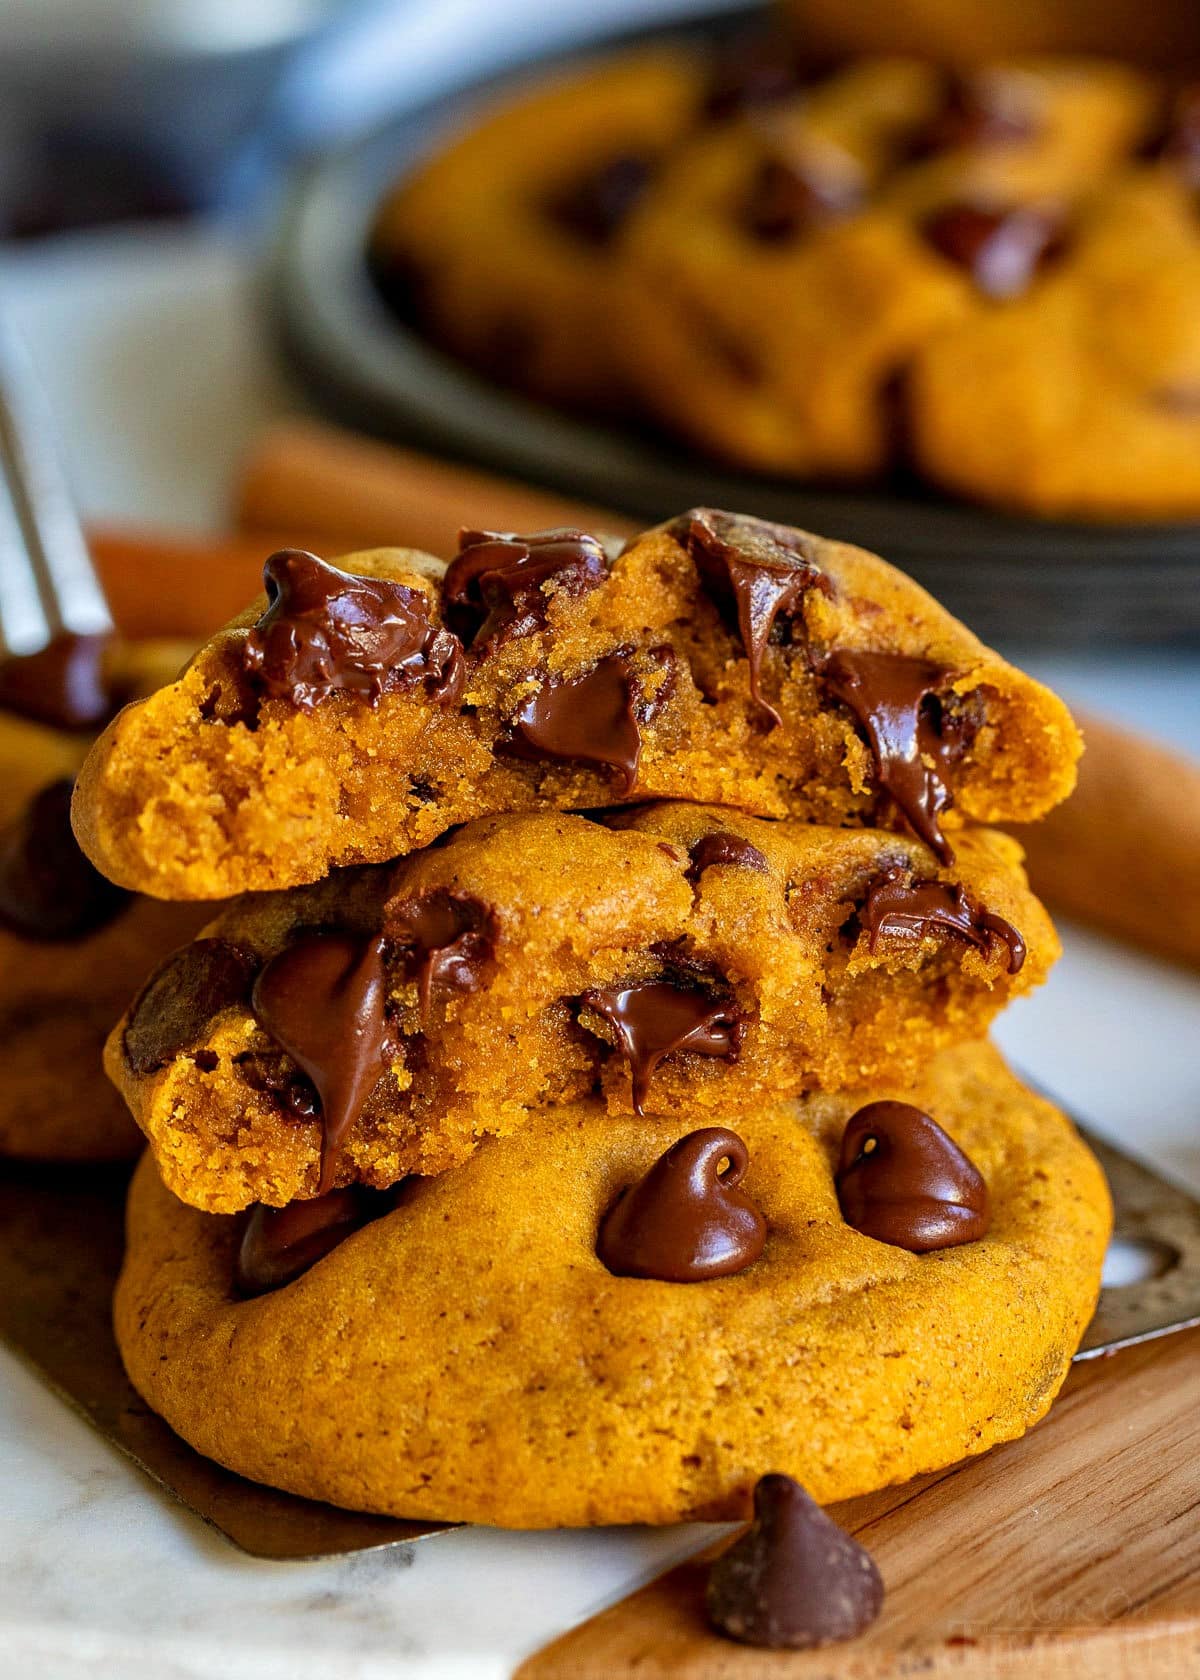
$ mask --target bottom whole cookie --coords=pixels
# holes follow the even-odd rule
[[[1102,1172],[1061,1113],[1017,1082],[989,1044],[945,1052],[915,1087],[819,1097],[728,1117],[750,1153],[737,1189],[766,1219],[766,1246],[737,1273],[684,1284],[611,1273],[596,1254],[605,1213],[690,1127],[688,1122],[611,1117],[594,1101],[547,1111],[510,1139],[487,1140],[467,1164],[432,1179],[407,1181],[392,1212],[357,1231],[290,1285],[242,1300],[233,1281],[242,1223],[177,1203],[144,1158],[130,1193],[127,1258],[114,1304],[117,1336],[130,1377],[145,1399],[196,1449],[254,1480],[353,1509],[523,1528],[744,1517],[759,1476],[784,1471],[825,1504],[941,1467],[1020,1434],[1048,1410],[1095,1304],[1111,1214]],[[937,1119],[986,1179],[992,1220],[984,1238],[918,1254],[851,1229],[841,1211],[833,1174],[846,1121],[868,1100],[904,1098]]]

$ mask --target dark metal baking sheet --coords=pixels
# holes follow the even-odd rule
[[[372,214],[387,186],[453,126],[469,120],[474,102],[497,91],[493,81],[406,116],[310,168],[295,185],[283,217],[269,279],[275,318],[284,344],[318,402],[344,420],[436,453],[478,463],[654,522],[697,502],[734,507],[863,544],[901,565],[988,639],[1078,647],[1157,642],[1200,646],[1200,525],[1083,526],[1012,517],[937,498],[916,488],[863,491],[825,489],[728,470],[648,435],[616,430],[553,411],[489,383],[404,328],[381,303],[368,278],[364,253]]]

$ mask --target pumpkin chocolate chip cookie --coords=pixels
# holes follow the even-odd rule
[[[246,1220],[203,1213],[173,1199],[147,1156],[134,1181],[114,1323],[129,1376],[148,1403],[195,1448],[249,1478],[333,1504],[409,1517],[529,1527],[744,1517],[763,1473],[784,1472],[826,1504],[931,1471],[1021,1434],[1048,1409],[1095,1303],[1111,1214],[1102,1173],[1065,1118],[1017,1081],[987,1044],[943,1052],[913,1082],[888,1081],[861,1092],[728,1108],[718,1129],[685,1115],[651,1122],[613,1115],[594,1100],[547,1110],[509,1138],[487,1140],[464,1166],[373,1201],[351,1192]]]
[[[596,410],[620,407],[625,392],[612,342],[614,246],[623,220],[649,185],[669,148],[695,120],[704,85],[700,63],[685,51],[656,47],[563,73],[488,111],[390,194],[375,220],[371,243],[371,269],[384,298],[406,318],[415,317],[436,341],[505,383],[519,383],[536,395]]]
[[[146,974],[170,949],[199,931],[204,908],[185,904],[164,904],[130,894],[106,881],[81,854],[69,824],[73,781],[93,731],[126,699],[149,691],[174,677],[187,653],[172,643],[123,643],[99,637],[63,637],[42,654],[0,661],[0,1035],[5,1057],[4,1097],[0,1105],[0,1154],[42,1161],[94,1161],[135,1155],[143,1142],[122,1101],[98,1079],[104,1040]]]
[[[701,508],[646,533],[612,557],[598,539],[576,531],[519,536],[468,531],[450,568],[407,549],[350,555],[338,567],[290,550],[267,561],[268,596],[204,647],[177,683],[121,713],[84,764],[75,801],[76,828],[87,856],[114,882],[161,896],[202,898],[317,881],[332,866],[385,860],[428,844],[453,825],[486,814],[550,807],[584,809],[656,798],[691,798],[760,814],[841,825],[880,822],[910,829],[946,861],[961,822],[1033,820],[1072,789],[1080,739],[1062,702],[990,651],[906,577],[865,551],[748,517]]]
[[[1059,950],[1049,918],[1025,886],[1017,843],[989,829],[965,830],[954,867],[941,867],[917,840],[886,832],[776,823],[680,803],[620,814],[615,828],[556,812],[478,820],[438,846],[389,866],[340,872],[317,886],[242,900],[159,969],[111,1036],[106,1067],[150,1140],[166,1185],[188,1203],[226,1213],[256,1202],[279,1205],[357,1181],[384,1189],[408,1173],[437,1173],[467,1158],[484,1135],[516,1130],[534,1108],[602,1092],[612,1113],[719,1116],[815,1087],[834,1089],[913,1074],[938,1047],[981,1035],[1006,1001],[1040,983]]]

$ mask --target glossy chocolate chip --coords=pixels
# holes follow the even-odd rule
[[[835,1178],[839,1203],[847,1225],[876,1240],[918,1253],[964,1244],[986,1237],[991,1221],[987,1183],[969,1158],[933,1119],[915,1107],[898,1101],[877,1101],[864,1106],[846,1124]]]
[[[607,1021],[612,1028],[630,1071],[634,1112],[642,1115],[652,1074],[666,1055],[682,1050],[719,1059],[736,1058],[744,1021],[738,1006],[729,997],[716,997],[704,990],[680,986],[668,980],[646,980],[623,987],[595,988],[584,993],[580,1002]]]
[[[105,635],[77,635],[64,632],[35,654],[0,658],[0,708],[63,730],[86,730],[107,721],[118,705],[103,671],[104,658],[112,637]]]
[[[765,1219],[740,1188],[750,1158],[743,1139],[727,1128],[713,1127],[696,1131],[676,1142],[639,1181],[623,1191],[601,1222],[597,1252],[605,1267],[616,1275],[679,1283],[697,1282],[742,1272],[762,1254],[766,1237]]]
[[[449,705],[461,692],[464,668],[462,646],[455,634],[430,623],[428,598],[419,590],[384,579],[348,574],[307,552],[286,549],[269,557],[263,572],[269,607],[246,637],[242,665],[251,682],[264,693],[308,710],[336,691],[356,693],[375,705],[384,693],[408,691],[423,686],[430,698]]]
[[[815,587],[828,594],[832,585],[808,550],[804,535],[785,526],[712,508],[696,508],[673,523],[671,531],[687,549],[704,584],[719,605],[732,614],[749,666],[749,691],[772,725],[780,722],[779,712],[762,697],[761,680],[764,656],[775,625],[796,619],[807,591]]]
[[[704,835],[689,848],[689,865],[685,873],[688,880],[695,884],[707,868],[718,866],[743,868],[765,873],[769,871],[768,861],[762,852],[750,842],[735,834],[723,830]]]
[[[0,926],[28,940],[63,943],[84,938],[110,922],[130,901],[131,895],[107,881],[84,856],[72,832],[70,817],[72,782],[64,778],[39,791],[8,826],[0,831]]]
[[[761,1478],[754,1490],[754,1520],[747,1532],[716,1560],[710,1571],[706,1599],[707,1614],[714,1627],[729,1637],[750,1645],[776,1649],[809,1649],[856,1637],[876,1620],[882,1607],[885,1587],[871,1555],[832,1521],[798,1483],[783,1474],[771,1474]]]
[[[926,704],[949,685],[949,672],[928,660],[859,650],[839,650],[828,656],[818,670],[827,689],[853,713],[871,747],[878,785],[889,796],[916,835],[945,863],[954,855],[941,829],[940,817],[952,801],[946,779],[946,765],[962,748],[938,730],[942,713]]]
[[[883,938],[918,940],[933,932],[946,932],[988,953],[997,942],[1006,948],[1008,972],[1016,975],[1024,964],[1026,949],[1021,934],[1008,921],[974,901],[959,884],[930,879],[914,879],[907,867],[894,865],[870,881],[860,918],[873,954]]]
[[[610,244],[649,188],[657,168],[655,156],[639,153],[622,153],[603,160],[583,173],[569,179],[555,190],[545,202],[545,210],[552,222],[575,238],[599,250]]]
[[[1011,299],[1026,291],[1036,276],[1066,248],[1062,216],[1048,209],[1025,206],[1001,209],[962,203],[946,206],[928,217],[921,228],[928,243],[946,260],[967,271],[982,293],[996,300]]]
[[[569,761],[611,769],[617,773],[622,794],[630,795],[636,783],[642,741],[636,706],[640,690],[628,655],[614,652],[577,677],[545,682],[516,715],[512,748],[521,757]]]
[[[549,594],[561,590],[577,597],[603,580],[608,570],[608,556],[601,540],[576,529],[555,529],[525,535],[464,529],[460,532],[458,553],[448,568],[443,583],[443,601],[448,621],[476,646],[545,627]]]
[[[383,1071],[386,1044],[383,936],[367,940],[341,932],[317,932],[302,935],[267,964],[255,982],[251,1001],[260,1024],[311,1080],[320,1102],[323,1142],[319,1189],[323,1193],[333,1187],[342,1144]]]
[[[434,989],[468,994],[479,987],[485,967],[493,958],[498,927],[494,910],[472,895],[439,887],[392,902],[387,909],[385,923],[388,936],[404,955],[408,975],[417,982],[421,1019],[427,1018]]]
[[[143,987],[130,1010],[123,1040],[125,1060],[133,1073],[149,1075],[176,1058],[199,1048],[213,1020],[225,1009],[248,1004],[258,959],[253,952],[223,937],[201,938],[169,955]]]
[[[256,1204],[244,1216],[235,1264],[234,1288],[244,1297],[253,1297],[275,1290],[294,1281],[363,1226],[392,1209],[392,1194],[379,1194],[356,1186],[335,1190],[310,1200],[295,1201],[279,1209]]]

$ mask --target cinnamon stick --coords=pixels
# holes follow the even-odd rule
[[[1086,746],[1076,793],[1040,823],[1013,829],[1025,847],[1032,886],[1051,906],[1158,954],[1200,966],[1200,765],[1178,753],[1096,716],[1081,716]]]
[[[243,531],[295,532],[294,545],[324,547],[326,556],[353,547],[410,546],[447,558],[454,556],[460,527],[526,531],[572,525],[604,533],[631,534],[640,527],[627,517],[469,468],[313,423],[285,422],[266,431],[245,466],[236,498],[236,517]]]

